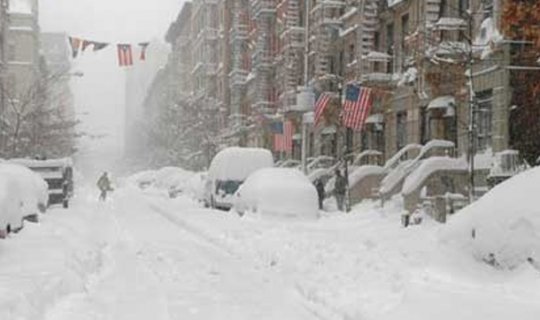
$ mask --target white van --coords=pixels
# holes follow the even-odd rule
[[[208,172],[207,180],[205,186],[205,203],[213,208],[228,210],[232,207],[235,193],[248,176],[259,169],[273,167],[273,157],[270,151],[266,149],[256,148],[251,148],[231,147],[220,151],[213,159]]]

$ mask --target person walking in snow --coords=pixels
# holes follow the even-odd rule
[[[101,193],[99,198],[101,201],[105,201],[107,196],[107,191],[112,191],[111,184],[109,177],[107,172],[104,172],[100,177],[97,183],[98,188],[99,188]]]
[[[323,203],[325,195],[325,190],[324,185],[321,179],[317,179],[315,183],[315,185],[317,192],[318,196],[319,208],[321,211],[323,208]]]
[[[335,174],[336,175],[335,182],[334,193],[339,211],[343,211],[344,209],[344,203],[347,190],[347,183],[346,179],[341,173],[339,169],[336,169]]]

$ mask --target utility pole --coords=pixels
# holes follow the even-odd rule
[[[308,93],[309,71],[309,27],[310,29],[309,18],[311,0],[305,0],[305,15],[304,19],[305,27],[304,33],[305,31],[304,56],[304,76],[303,78],[304,88],[303,88],[305,96],[303,97],[307,97]],[[308,129],[307,112],[304,112],[302,119],[302,129],[301,152],[301,166],[303,174],[307,174],[307,141]],[[304,99],[304,103],[308,103],[307,99]]]
[[[469,202],[472,203],[475,197],[474,193],[475,191],[475,163],[476,148],[475,119],[476,112],[475,107],[475,97],[473,71],[474,62],[473,47],[473,15],[470,8],[467,14],[468,26],[468,44],[469,44],[467,60],[468,71],[467,74],[468,78],[469,100],[469,114],[468,133],[469,143],[468,150],[469,172]]]

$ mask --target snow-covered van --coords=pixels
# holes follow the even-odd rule
[[[233,204],[234,194],[249,175],[259,169],[273,167],[274,163],[272,154],[269,150],[258,148],[249,148],[231,147],[220,151],[213,159],[209,169],[205,187],[205,202],[208,206],[225,210],[229,210]]]

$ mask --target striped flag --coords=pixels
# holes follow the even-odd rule
[[[147,49],[150,43],[148,42],[142,42],[144,43],[139,43],[139,46],[141,50],[140,56],[140,60],[143,61],[147,60],[146,59],[147,53]]]
[[[130,44],[119,44],[117,45],[118,51],[118,56],[119,66],[129,66],[133,65],[133,61],[132,48]]]
[[[350,84],[347,87],[345,101],[343,105],[343,122],[344,126],[356,130],[362,130],[365,122],[372,106],[372,89]]]
[[[274,151],[281,152],[291,152],[292,150],[292,138],[294,129],[293,126],[292,121],[288,120],[284,122],[283,127],[283,133],[281,134],[274,134]]]
[[[319,97],[315,105],[314,125],[317,126],[321,118],[324,113],[324,111],[329,103],[332,96],[331,93],[327,92],[323,92]]]

